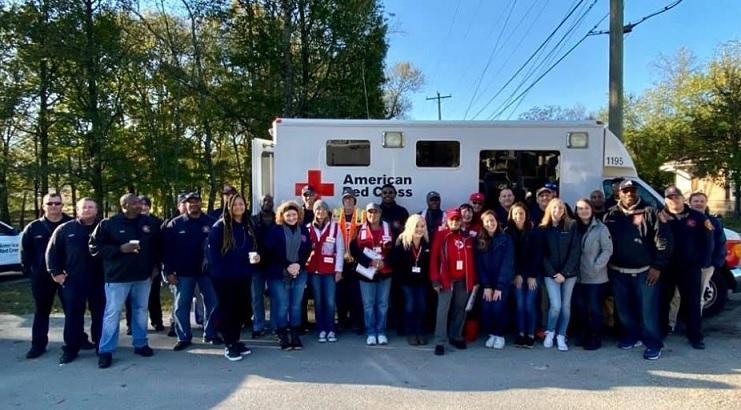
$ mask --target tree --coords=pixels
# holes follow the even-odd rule
[[[519,119],[533,121],[570,121],[591,120],[595,119],[595,114],[587,113],[584,106],[578,104],[572,107],[564,107],[556,105],[546,105],[541,107],[537,106],[531,108],[527,111],[519,115]]]
[[[423,73],[409,62],[399,62],[386,71],[386,81],[384,85],[384,95],[385,119],[401,118],[405,118],[411,109],[412,104],[409,98],[409,94],[417,92],[423,86],[425,81]]]
[[[689,120],[690,135],[697,141],[698,148],[694,154],[695,171],[698,175],[723,178],[727,182],[732,182],[735,193],[735,214],[741,217],[741,41],[731,41],[720,46],[715,57],[709,64],[704,78],[708,84],[706,90],[698,95],[698,100],[693,104]]]

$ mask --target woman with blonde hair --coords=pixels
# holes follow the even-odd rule
[[[271,227],[266,237],[265,243],[266,271],[271,297],[271,303],[276,305],[275,310],[277,317],[273,319],[282,350],[299,350],[303,348],[300,338],[301,312],[301,303],[307,280],[307,274],[305,266],[312,248],[309,232],[306,227],[301,224],[303,217],[303,207],[294,201],[285,201],[278,208],[276,212],[276,224]]]
[[[548,203],[539,227],[541,231],[543,258],[544,281],[550,304],[543,347],[549,348],[553,346],[554,335],[559,351],[567,351],[566,334],[570,318],[570,308],[571,298],[579,270],[581,250],[581,239],[576,222],[569,218],[563,201],[555,197]]]
[[[397,239],[390,255],[390,261],[392,266],[394,280],[399,282],[403,291],[404,309],[404,321],[407,340],[410,345],[423,345],[427,343],[424,333],[424,318],[427,308],[427,297],[429,286],[429,273],[430,247],[428,233],[425,218],[415,213],[407,219],[403,231]]]

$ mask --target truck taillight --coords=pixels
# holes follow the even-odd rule
[[[741,240],[727,240],[727,249],[726,262],[728,267],[733,268],[741,264]]]

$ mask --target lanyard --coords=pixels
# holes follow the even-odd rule
[[[415,260],[414,263],[414,267],[418,267],[419,258],[420,258],[422,251],[422,244],[420,241],[420,245],[419,248],[415,247],[413,243],[412,246],[412,254]]]

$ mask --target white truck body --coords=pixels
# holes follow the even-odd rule
[[[253,175],[252,203],[258,203],[262,194],[272,194],[277,202],[299,198],[302,185],[311,184],[332,207],[339,206],[342,189],[349,186],[357,192],[359,206],[380,201],[380,187],[387,182],[394,184],[398,191],[397,202],[413,213],[424,209],[427,191],[437,191],[441,194],[443,208],[457,206],[467,201],[470,194],[481,189],[485,153],[509,151],[516,157],[516,152],[543,153],[558,153],[557,163],[552,171],[560,188],[560,196],[570,203],[596,189],[603,189],[606,181],[618,176],[636,179],[646,193],[659,201],[658,194],[638,178],[634,164],[623,144],[598,121],[569,122],[535,122],[513,121],[485,122],[463,121],[413,121],[276,119],[271,130],[273,140],[257,139],[253,141],[252,167]],[[369,164],[360,166],[333,166],[328,156],[329,141],[367,141],[369,145]],[[418,144],[429,144],[434,151],[435,142],[452,141],[459,143],[458,161],[450,166],[419,166],[417,156]],[[527,177],[518,182],[531,194],[541,186],[545,178]],[[403,138],[403,148],[384,147],[384,134]],[[586,135],[586,144],[579,148],[569,145],[569,135]],[[543,161],[544,157],[536,158],[531,155],[527,159]],[[506,153],[499,161],[507,162]]]

